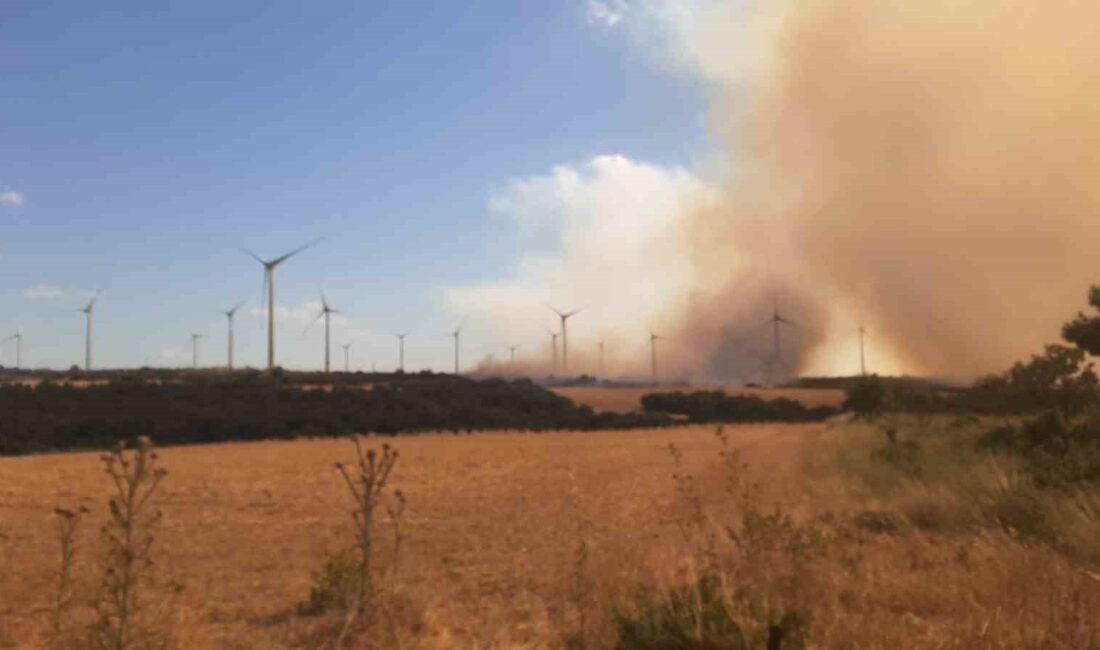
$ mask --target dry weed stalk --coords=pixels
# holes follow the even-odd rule
[[[104,573],[95,605],[98,619],[93,631],[99,645],[114,650],[124,650],[143,643],[145,636],[137,621],[143,603],[140,597],[143,586],[151,580],[153,531],[162,514],[149,508],[149,501],[167,472],[157,466],[158,457],[148,437],[138,437],[136,448],[130,452],[121,441],[110,453],[102,455],[106,471],[115,486],[115,493],[109,500],[110,518],[102,530],[107,549],[104,561]]]
[[[53,609],[51,615],[51,645],[58,647],[63,643],[68,627],[68,614],[73,598],[73,568],[76,551],[75,539],[78,528],[84,515],[88,513],[88,509],[82,506],[75,510],[59,507],[54,510],[57,517],[57,531],[60,550],[60,565],[58,571],[58,585]]]
[[[372,449],[364,449],[358,436],[353,436],[356,452],[356,464],[350,468],[342,463],[336,463],[336,468],[344,479],[355,502],[356,507],[351,514],[356,526],[356,547],[359,556],[354,591],[351,595],[349,611],[361,616],[367,609],[373,596],[372,561],[374,550],[374,512],[381,500],[381,496],[398,457],[398,452],[387,444],[383,444],[381,455]],[[395,494],[398,505],[388,508],[394,528],[395,544],[400,545],[400,520],[404,513],[405,501],[404,497],[398,490]],[[395,562],[399,552],[395,546]]]

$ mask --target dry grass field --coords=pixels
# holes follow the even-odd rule
[[[575,403],[589,406],[598,411],[610,411],[624,413],[639,410],[641,406],[641,398],[646,394],[668,390],[711,390],[708,387],[671,388],[633,387],[578,386],[550,388],[555,393],[573,400]],[[809,407],[826,406],[840,406],[846,397],[844,391],[837,389],[804,389],[800,388],[772,389],[738,388],[716,387],[732,395],[756,396],[765,399],[787,398],[800,402]]]
[[[929,466],[946,478],[936,483],[910,479],[877,462],[883,436],[868,426],[834,422],[825,424],[726,426],[724,444],[712,427],[590,433],[435,435],[390,439],[401,453],[392,484],[409,496],[398,578],[385,613],[391,631],[377,647],[432,648],[598,648],[614,646],[613,610],[629,611],[640,585],[674,585],[706,568],[719,574],[739,620],[752,639],[793,612],[811,648],[1100,648],[1100,578],[1089,555],[1100,547],[1100,521],[1086,494],[1045,506],[1041,513],[1067,543],[1058,548],[987,520],[983,504],[1010,494],[1011,468],[977,460],[949,446],[929,457]],[[162,449],[162,464],[170,471],[154,501],[164,514],[155,549],[161,586],[149,599],[162,612],[161,631],[177,648],[239,648],[332,647],[322,619],[296,615],[325,556],[351,545],[350,503],[332,463],[353,459],[347,440],[302,440]],[[86,505],[92,512],[78,540],[78,598],[89,598],[108,482],[96,453],[0,458],[0,647],[40,647],[50,613],[58,557],[52,507]],[[1036,512],[1031,501],[1013,507],[1017,521]],[[899,434],[908,439],[929,424],[916,422]]]
[[[705,473],[715,457],[713,427],[662,430],[538,435],[509,432],[471,436],[427,435],[393,440],[401,455],[392,483],[408,495],[408,514],[401,570],[403,592],[419,612],[417,645],[429,647],[507,647],[550,644],[570,616],[567,591],[573,579],[576,552],[583,537],[590,549],[589,577],[608,596],[652,577],[655,559],[678,551],[677,504],[671,481],[670,442],[681,448],[686,467]],[[173,602],[181,648],[280,648],[294,632],[278,620],[308,596],[312,573],[319,568],[326,553],[338,551],[351,543],[350,503],[332,463],[352,460],[352,447],[345,439],[232,444],[162,449],[162,462],[169,472],[155,503],[165,514],[156,546],[160,574],[181,587]],[[0,646],[26,647],[34,643],[46,622],[55,582],[56,543],[51,512],[55,505],[86,506],[94,513],[83,529],[82,557],[96,555],[96,532],[104,516],[107,480],[96,453],[75,453],[0,460]],[[797,468],[804,445],[816,434],[813,426],[740,427],[736,437],[757,466],[788,479],[771,482],[774,499],[790,500],[799,485]]]

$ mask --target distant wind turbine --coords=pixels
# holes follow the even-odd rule
[[[318,239],[271,260],[264,260],[251,251],[245,251],[264,267],[264,295],[263,301],[266,305],[268,337],[267,344],[267,365],[269,372],[275,368],[275,356],[274,303],[274,273],[277,267],[288,259],[309,248],[316,244]]]
[[[405,339],[411,333],[408,331],[402,333],[393,335],[398,339],[399,357],[398,371],[404,373],[405,369]]]
[[[598,342],[599,360],[599,364],[598,368],[600,377],[605,377],[605,344],[602,340]]]
[[[778,367],[781,362],[781,326],[786,325],[786,326],[795,327],[795,323],[785,318],[780,312],[778,306],[778,298],[776,297],[773,303],[773,315],[764,325],[771,325],[773,330],[773,357],[769,367],[769,385],[773,384],[774,378],[774,374],[778,369]]]
[[[568,357],[567,334],[567,320],[584,309],[582,308],[567,312],[563,312],[550,305],[546,305],[559,316],[561,328],[560,332],[562,340],[562,372],[568,375]]]
[[[22,345],[23,336],[20,329],[15,332],[15,333],[3,341],[5,342],[14,340],[16,343],[16,362],[15,366],[16,370],[21,369]]]
[[[350,372],[350,356],[349,352],[352,345],[352,343],[347,343],[342,345],[344,353],[344,372],[346,373]]]
[[[860,372],[861,376],[866,376],[865,351],[864,347],[865,341],[865,337],[867,333],[865,327],[861,326],[858,331],[860,338]]]
[[[84,308],[77,310],[83,312],[86,316],[86,339],[85,362],[85,369],[90,371],[92,367],[93,318],[95,305],[99,295],[97,293]]]
[[[660,339],[658,335],[651,331],[650,330],[649,336],[651,351],[651,365],[652,381],[655,385],[658,380],[657,351],[656,341]]]
[[[227,367],[230,372],[234,367],[234,318],[236,313],[244,303],[243,300],[230,309],[221,313],[227,317],[228,325],[228,348]]]
[[[517,345],[509,345],[510,359],[510,365],[514,371],[515,368],[515,358],[516,350],[521,346]]]
[[[322,318],[324,318],[325,330],[324,357],[324,373],[330,373],[330,318],[332,314],[339,314],[340,312],[331,308],[323,292],[322,291],[321,296],[322,308],[310,326]]]
[[[190,336],[192,344],[192,355],[193,363],[192,365],[193,369],[197,369],[199,364],[199,341],[204,335],[197,333],[192,333]]]
[[[460,365],[460,357],[459,353],[460,345],[460,336],[465,320],[464,318],[455,330],[449,334],[454,338],[454,374],[458,376]]]
[[[547,332],[550,334],[552,341],[551,349],[552,355],[552,374],[557,374],[558,366],[558,345],[557,345],[559,334],[547,328]]]

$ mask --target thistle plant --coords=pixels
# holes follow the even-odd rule
[[[95,604],[98,617],[94,632],[100,645],[111,650],[124,650],[139,644],[141,635],[137,621],[143,602],[141,598],[142,587],[151,580],[153,532],[162,514],[150,508],[149,502],[167,471],[157,466],[158,458],[148,437],[139,437],[135,448],[129,451],[121,441],[110,453],[101,456],[115,489],[109,500],[109,519],[102,529],[106,550],[99,595]]]
[[[356,530],[356,551],[358,555],[356,574],[349,600],[349,609],[360,615],[367,609],[373,596],[372,568],[375,540],[374,521],[375,511],[381,501],[381,496],[399,454],[387,444],[382,445],[381,454],[372,449],[364,449],[358,436],[353,436],[356,452],[355,465],[335,464],[356,503],[352,515]],[[400,520],[404,510],[404,496],[396,491],[397,505],[388,509],[394,527],[395,545],[400,543]]]

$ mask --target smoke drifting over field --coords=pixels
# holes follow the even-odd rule
[[[453,292],[454,307],[496,313],[517,305],[493,306],[492,290],[513,289],[533,296],[595,303],[586,323],[578,317],[574,340],[617,339],[621,372],[648,368],[646,324],[670,336],[662,361],[669,372],[733,379],[760,372],[772,341],[762,325],[777,293],[783,313],[801,326],[783,333],[796,347],[787,364],[811,372],[852,372],[857,368],[855,330],[862,322],[872,333],[869,350],[872,369],[958,375],[996,370],[1058,336],[1058,326],[1082,305],[1087,285],[1100,277],[1100,39],[1095,38],[1100,5],[1072,0],[858,0],[801,0],[796,3],[715,3],[665,0],[626,4],[616,29],[630,29],[638,39],[661,39],[670,65],[703,76],[713,83],[712,129],[728,159],[728,175],[704,180],[683,170],[662,170],[619,159],[621,166],[653,169],[648,185],[606,182],[616,171],[592,167],[569,182],[517,194],[515,186],[504,193],[557,216],[562,248],[527,260],[514,281]],[[629,203],[657,187],[671,188],[667,214],[639,230],[632,219],[648,206]],[[601,236],[592,245],[630,241],[628,249],[587,250],[579,241],[594,232]],[[592,259],[629,271],[593,279]],[[596,188],[607,190],[598,206],[586,198]],[[514,202],[506,211],[514,216],[527,209]]]

